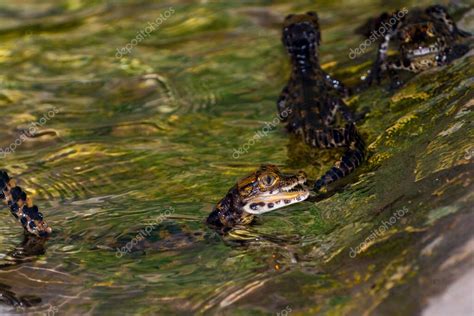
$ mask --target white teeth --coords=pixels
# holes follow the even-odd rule
[[[299,184],[300,183],[293,183],[295,184],[291,184],[291,185],[281,189],[283,191],[287,192],[291,190]]]
[[[414,54],[417,55],[422,55],[426,54],[430,52],[430,49],[428,48],[421,48],[419,49],[414,51]]]
[[[417,49],[413,50],[412,55],[413,56],[422,56],[430,53],[434,53],[438,52],[438,48],[435,46],[432,46],[428,47],[420,47]]]
[[[283,191],[287,192],[293,189],[298,185],[301,185],[305,183],[306,181],[306,179],[302,179],[288,186],[281,189]]]

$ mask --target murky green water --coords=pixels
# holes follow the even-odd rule
[[[346,101],[355,109],[369,107],[371,112],[360,128],[370,147],[370,159],[337,193],[317,203],[309,201],[264,216],[246,232],[234,232],[248,238],[247,243],[220,237],[204,226],[203,220],[234,182],[263,163],[273,163],[290,172],[302,169],[315,178],[329,168],[338,154],[311,150],[289,139],[280,126],[240,155],[233,154],[276,116],[275,102],[290,69],[280,43],[280,24],[286,13],[318,10],[322,26],[322,59],[325,70],[352,84],[369,68],[373,53],[349,60],[349,49],[357,47],[362,39],[351,32],[371,15],[404,6],[425,5],[428,1],[382,1],[293,2],[249,1],[215,2],[87,1],[0,1],[0,146],[5,149],[20,137],[22,128],[41,125],[41,136],[20,143],[12,153],[3,153],[1,165],[28,190],[56,232],[46,243],[22,248],[23,233],[5,208],[1,214],[0,237],[0,290],[11,304],[0,304],[1,314],[41,313],[50,315],[185,314],[265,315],[270,314],[372,314],[405,315],[418,312],[427,302],[426,295],[436,294],[471,257],[464,243],[473,236],[472,189],[473,157],[473,56],[465,57],[448,66],[418,76],[395,94],[376,87]],[[473,9],[461,3],[454,7],[464,29],[474,31]],[[118,253],[117,249],[145,236],[130,252]],[[157,24],[149,36],[144,33],[152,21]],[[130,53],[119,50],[128,45]]]

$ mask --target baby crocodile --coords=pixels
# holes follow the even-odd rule
[[[369,20],[366,25],[359,29],[368,37],[377,30],[383,31],[384,35],[379,46],[376,60],[366,81],[369,86],[375,80],[380,84],[382,74],[386,73],[390,79],[392,87],[398,87],[402,84],[398,76],[400,71],[406,71],[414,73],[418,73],[438,66],[442,66],[463,55],[468,52],[469,47],[458,42],[463,38],[470,36],[468,32],[463,31],[458,28],[452,18],[448,13],[446,8],[440,5],[433,5],[425,9],[415,8],[409,11],[405,9],[396,11],[392,14],[384,13],[376,19]]]
[[[283,27],[282,41],[291,59],[292,65],[292,72],[288,83],[282,91],[277,103],[277,108],[288,131],[302,138],[307,145],[320,148],[328,148],[345,147],[346,151],[341,159],[315,183],[314,190],[318,191],[323,187],[349,174],[362,163],[365,157],[365,144],[356,129],[354,116],[340,97],[347,92],[340,82],[331,78],[327,73],[322,70],[319,63],[318,50],[321,39],[318,18],[316,12],[309,12],[305,14],[295,15],[291,14],[286,17]]]
[[[39,211],[37,206],[33,204],[31,199],[27,197],[26,193],[22,189],[21,187],[17,186],[15,181],[9,177],[6,171],[0,170],[0,197],[10,208],[11,214],[18,220],[19,220],[25,230],[30,233],[40,237],[46,237],[51,234],[52,229],[43,219],[43,215]]]
[[[232,187],[207,218],[207,224],[217,228],[229,228],[238,225],[243,225],[250,224],[256,215],[265,213],[305,200],[309,195],[309,190],[301,186],[306,182],[306,176],[302,171],[297,175],[285,175],[281,173],[275,165],[263,165],[257,171],[246,177],[240,180]]]

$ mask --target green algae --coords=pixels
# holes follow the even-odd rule
[[[29,308],[31,312],[46,311],[49,304],[59,307],[60,313],[112,315],[117,310],[124,314],[179,314],[268,315],[291,309],[291,315],[416,314],[422,309],[427,293],[436,293],[455,276],[445,270],[460,271],[469,257],[462,249],[472,234],[473,131],[472,127],[473,55],[467,56],[445,67],[418,75],[394,93],[383,87],[373,87],[346,100],[355,111],[368,107],[371,111],[358,126],[368,145],[368,161],[323,199],[307,201],[260,217],[256,224],[221,238],[202,223],[212,208],[234,182],[263,163],[275,163],[288,173],[302,169],[316,179],[341,155],[341,151],[318,151],[303,145],[276,128],[237,159],[231,155],[276,116],[276,100],[290,70],[280,42],[279,23],[288,12],[317,10],[321,18],[323,37],[321,56],[323,68],[348,83],[355,83],[369,67],[374,54],[369,53],[350,61],[348,51],[362,40],[351,31],[369,16],[396,8],[398,4],[380,5],[367,0],[354,5],[328,2],[313,4],[304,3],[235,2],[181,3],[62,1],[58,4],[29,1],[17,8],[0,5],[1,12],[14,11],[1,27],[0,67],[1,147],[8,146],[18,136],[16,128],[37,120],[54,105],[61,111],[44,127],[56,131],[54,138],[40,138],[26,143],[4,158],[2,167],[21,179],[21,185],[31,194],[57,233],[45,244],[45,253],[18,264],[9,254],[21,240],[21,232],[5,211],[0,229],[0,263],[16,264],[23,274],[0,269],[1,283],[9,284],[19,296],[29,294],[42,298],[41,303]],[[172,4],[176,12],[157,30],[122,58],[115,58],[116,49],[128,44],[144,26]],[[124,245],[169,205],[176,211],[154,228],[146,243],[118,259],[115,248]],[[403,207],[409,211],[392,224],[389,219]],[[364,244],[354,257],[350,251]],[[391,224],[381,232],[380,227],[387,221]],[[464,27],[474,29],[468,20]]]

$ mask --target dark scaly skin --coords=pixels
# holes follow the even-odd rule
[[[43,215],[39,211],[37,206],[33,205],[32,201],[26,194],[21,187],[17,186],[15,181],[9,177],[6,171],[0,169],[0,198],[9,206],[11,214],[21,223],[25,231],[31,234],[41,237],[47,237],[51,234],[52,230],[43,219]]]
[[[246,177],[240,180],[232,187],[207,218],[207,224],[215,228],[230,228],[239,225],[246,225],[251,223],[254,219],[255,215],[271,211],[305,200],[309,195],[309,190],[298,186],[306,183],[306,176],[302,172],[297,175],[285,175],[281,173],[275,165],[263,165],[257,171]]]
[[[346,176],[355,170],[365,158],[365,145],[356,128],[353,115],[340,97],[345,94],[346,90],[341,83],[333,79],[321,69],[318,56],[318,47],[321,39],[317,14],[312,11],[305,14],[287,16],[284,23],[282,40],[291,58],[292,66],[292,72],[288,83],[284,88],[277,103],[278,110],[288,131],[302,138],[308,145],[319,148],[334,148],[343,147],[347,149],[342,158],[315,183],[314,189],[317,191],[335,181]]]
[[[378,50],[377,57],[370,74],[366,80],[367,85],[371,85],[374,80],[380,83],[383,75],[387,74],[391,81],[391,87],[396,88],[403,85],[399,78],[400,71],[418,73],[436,67],[445,65],[455,59],[463,56],[470,49],[467,45],[460,43],[461,39],[471,36],[468,32],[463,31],[458,28],[444,6],[435,5],[422,9],[416,8],[406,11],[406,9],[397,11],[392,14],[384,13],[378,18],[370,20],[367,24],[366,36],[383,25],[388,25],[387,23],[393,16],[404,16],[397,21],[381,39]],[[395,54],[389,56],[388,52],[394,50]]]

